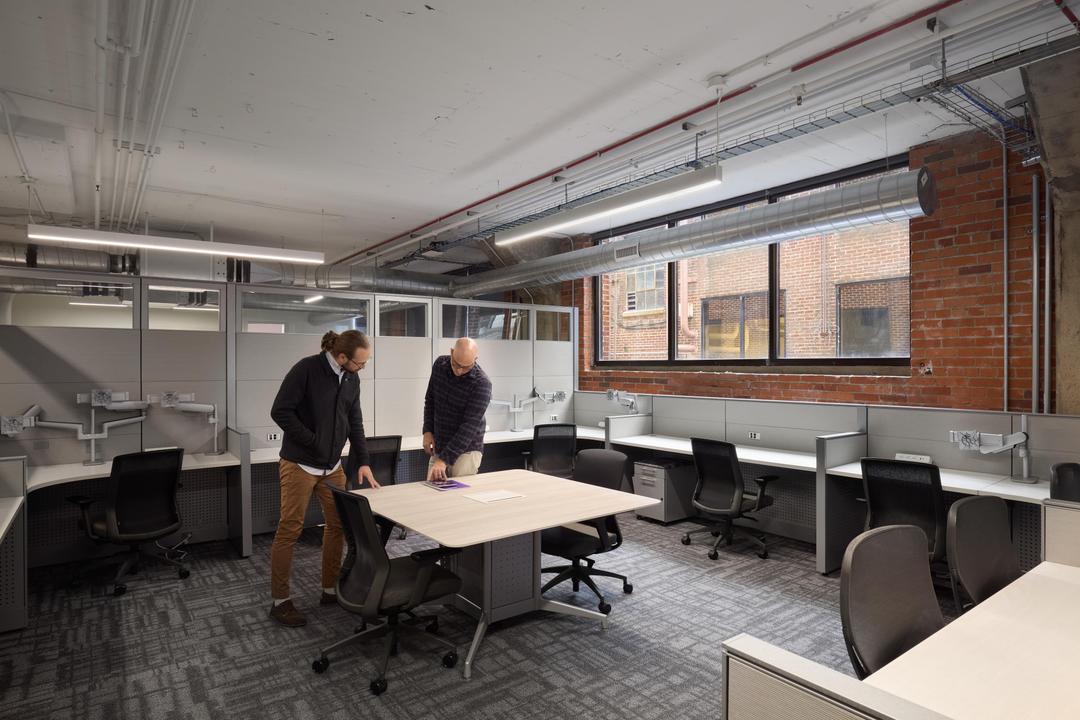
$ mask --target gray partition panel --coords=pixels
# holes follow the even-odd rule
[[[1028,445],[1031,455],[1031,474],[1042,479],[1049,479],[1051,475],[1051,466],[1058,463],[1071,462],[1080,462],[1080,416],[1028,415]],[[1022,462],[1017,454],[1013,452],[1013,475],[1020,475],[1022,471]],[[1019,432],[1021,428],[1021,416],[1015,415],[1012,419],[1013,432]]]
[[[653,434],[681,437],[697,437],[725,441],[726,437],[726,400],[715,398],[697,398],[674,396],[655,396],[653,400]]]
[[[10,326],[0,326],[0,382],[41,384],[67,382],[96,387],[102,384],[139,381],[140,344],[139,331],[133,330],[71,328],[29,328]]]
[[[839,568],[848,542],[865,529],[866,515],[866,506],[863,498],[863,484],[862,479],[828,475],[825,469],[856,461],[867,454],[867,436],[865,432],[851,432],[822,436],[817,439],[816,505],[818,522],[816,529],[816,565],[818,572],[826,574]]]
[[[302,357],[320,352],[320,336],[258,333],[239,333],[237,337],[237,381],[252,380],[270,380],[279,383],[291,367]]]
[[[252,551],[252,497],[251,490],[250,437],[248,433],[241,432],[232,428],[227,428],[228,450],[241,459],[240,465],[226,469],[228,500],[228,514],[229,536],[234,546],[242,557],[249,557]]]
[[[860,406],[811,403],[729,400],[726,407],[727,440],[736,444],[805,452],[814,452],[816,438],[821,435],[847,431],[861,430],[865,428],[864,409]],[[751,433],[758,435],[752,439]]]
[[[143,335],[142,350],[143,365],[142,376],[144,381],[159,381],[176,383],[226,381],[226,335],[221,332],[145,330]],[[176,390],[183,392],[183,387]]]
[[[1011,416],[1003,413],[907,408],[881,408],[869,407],[868,412],[869,434],[868,452],[871,456],[891,458],[898,452],[928,454],[939,467],[1002,475],[1010,475],[1011,467],[1010,452],[984,456],[978,452],[964,451],[949,442],[949,430],[977,430],[982,432],[1008,434],[1011,430]]]
[[[574,412],[575,422],[580,425],[591,426],[599,426],[605,417],[613,415],[622,415],[627,413],[627,408],[617,403],[607,400],[606,393],[600,392],[590,392],[574,391]],[[651,412],[653,397],[648,395],[636,395],[637,406],[636,413],[647,414]]]
[[[208,423],[209,416],[204,414],[183,413],[178,410],[152,405],[148,408],[143,430],[143,445],[148,448],[174,446],[183,447],[188,454],[207,453],[213,451],[213,432],[217,431],[219,451],[226,447],[225,416],[226,383],[222,381],[204,382],[191,381],[163,382],[145,381],[142,388],[147,395],[171,391],[194,393],[196,403],[217,405],[219,423],[215,426]]]

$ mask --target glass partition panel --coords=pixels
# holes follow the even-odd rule
[[[522,308],[505,308],[448,304],[443,306],[442,338],[455,338],[464,336],[476,339],[498,340],[529,339],[529,310]]]
[[[254,333],[293,334],[321,334],[332,330],[338,332],[353,329],[369,333],[369,299],[362,298],[324,296],[314,290],[300,295],[246,291],[241,294],[241,331]]]
[[[569,312],[537,310],[536,315],[536,339],[543,341],[556,341],[569,342],[571,338],[570,325],[571,316]]]
[[[220,294],[219,290],[178,285],[150,285],[147,290],[148,308],[148,328],[152,330],[183,330],[216,331],[220,330]]]
[[[134,325],[134,287],[132,282],[106,280],[100,281],[87,281],[68,279],[50,279],[0,275],[0,325],[9,325],[31,327],[71,327],[132,329]]]
[[[427,302],[407,300],[379,300],[379,335],[385,337],[428,337],[427,322]]]

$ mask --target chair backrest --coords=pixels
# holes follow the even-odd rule
[[[365,437],[371,470],[377,482],[381,485],[391,485],[396,483],[396,472],[403,437],[399,435],[386,435]],[[359,485],[356,481],[356,474],[360,468],[354,468],[347,463],[347,474],[346,483],[348,489],[358,489]]]
[[[691,445],[698,479],[692,498],[693,505],[707,512],[722,513],[738,513],[742,505],[744,482],[735,445],[722,441],[699,438],[691,438]]]
[[[339,577],[337,588],[339,603],[367,618],[377,618],[380,603],[390,571],[390,562],[379,532],[379,528],[367,498],[361,495],[331,487],[336,508],[342,524],[347,545],[347,552]]]
[[[941,628],[944,622],[933,587],[926,550],[926,536],[920,528],[910,525],[895,525],[869,530],[854,538],[846,549],[841,568],[840,607],[844,639],[856,674],[861,679],[876,671]]]
[[[861,462],[864,488],[868,508],[867,529],[895,525],[914,525],[922,529],[927,538],[930,557],[936,561],[945,555],[946,513],[938,466],[933,464],[874,458],[863,458]]]
[[[1052,466],[1052,475],[1050,483],[1050,499],[1080,502],[1080,463],[1060,463]]]
[[[993,496],[970,496],[954,503],[949,507],[947,525],[947,553],[950,570],[976,604],[984,600],[1020,576],[1019,562],[1011,538],[1009,511],[1005,499]]]
[[[115,484],[115,499],[114,504],[118,529],[121,535],[150,533],[169,528],[181,522],[176,497],[184,452],[181,447],[120,455],[113,458],[110,478]]]
[[[537,472],[565,477],[572,477],[576,448],[576,424],[542,424],[534,426],[534,434],[530,460],[533,471]]]
[[[573,470],[573,480],[612,490],[620,490],[626,472],[628,457],[621,452],[605,449],[584,449],[577,454]],[[622,543],[621,530],[614,514],[585,523],[594,526],[599,533],[605,531],[616,536],[613,543],[610,538],[600,534],[600,539],[603,553],[614,549]]]

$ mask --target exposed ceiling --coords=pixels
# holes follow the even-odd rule
[[[322,250],[332,259],[364,249],[715,98],[704,78],[719,71],[731,74],[729,91],[926,8],[929,0],[830,0],[717,3],[710,0],[590,2],[381,2],[256,0],[197,1],[161,131],[143,206],[156,230],[204,232],[211,221],[222,240]],[[0,0],[0,90],[5,91],[23,152],[45,207],[60,218],[92,218],[96,4],[85,0]],[[895,108],[886,120],[876,115],[726,162],[723,198],[856,164],[962,129],[945,111],[924,105]],[[1017,41],[1037,27],[1060,25],[1050,2],[964,1],[941,12],[955,27],[983,15],[1036,7],[1044,14],[1017,30]],[[908,43],[938,40],[918,21],[821,64],[833,74]],[[7,138],[0,137],[0,214],[25,217],[28,196]],[[107,202],[113,171],[119,60],[109,58],[104,176]],[[418,261],[410,269],[439,272],[483,260],[475,247],[444,257],[455,262]],[[985,82],[983,89],[1001,101],[1022,93],[1016,71]],[[833,89],[797,108],[794,92],[775,118],[790,117],[859,87]],[[122,37],[128,0],[111,0],[109,36]],[[750,118],[758,96],[751,93],[732,103],[730,112]],[[931,68],[906,68],[905,76]]]

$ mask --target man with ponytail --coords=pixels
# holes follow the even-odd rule
[[[285,433],[280,453],[279,472],[281,492],[280,517],[271,552],[271,592],[273,600],[270,617],[289,627],[303,626],[307,621],[290,599],[290,581],[293,547],[303,528],[304,520],[312,492],[318,496],[325,522],[322,550],[321,604],[336,604],[336,585],[343,554],[343,528],[335,507],[330,486],[344,488],[347,482],[341,459],[346,439],[350,442],[349,467],[359,467],[356,480],[380,487],[371,473],[362,417],[357,372],[365,367],[371,352],[369,338],[355,329],[340,334],[330,331],[323,336],[319,353],[302,359],[294,365],[283,380],[272,407],[271,417]]]

